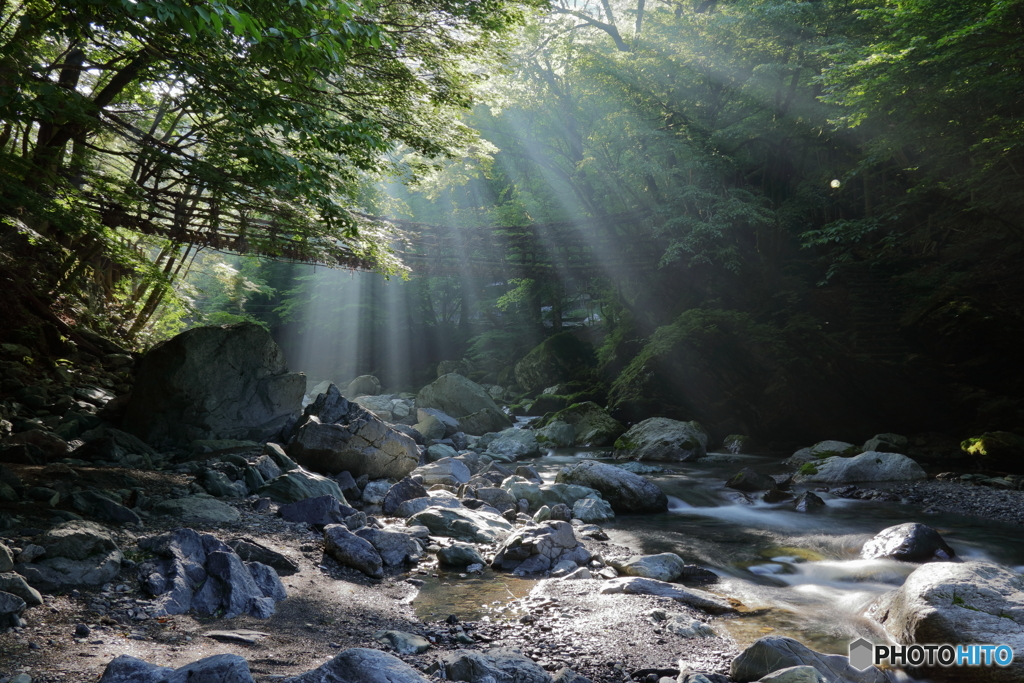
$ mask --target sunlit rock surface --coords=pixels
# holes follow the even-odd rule
[[[615,441],[616,457],[650,461],[666,461],[679,462],[699,459],[706,454],[708,437],[699,423],[692,421],[686,422],[660,417],[653,417],[634,425]]]
[[[354,478],[366,474],[371,478],[403,478],[416,467],[419,461],[418,449],[413,439],[389,427],[370,412],[343,398],[335,385],[331,385],[329,389],[306,408],[304,417],[294,439],[288,446],[288,454],[304,467],[329,474],[348,471]]]

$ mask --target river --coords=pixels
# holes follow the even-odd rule
[[[612,542],[644,554],[675,552],[688,562],[699,564],[715,572],[721,581],[708,589],[741,600],[750,612],[737,618],[720,619],[719,623],[742,647],[765,635],[790,636],[822,652],[846,654],[849,642],[860,635],[881,643],[884,639],[875,625],[862,616],[866,606],[877,596],[900,585],[917,565],[889,560],[861,560],[858,552],[866,540],[888,526],[908,522],[922,522],[938,530],[960,558],[991,560],[1024,572],[1024,537],[1019,526],[952,514],[923,515],[918,509],[900,503],[839,498],[818,490],[827,507],[804,513],[794,511],[792,501],[766,505],[754,494],[754,504],[742,501],[740,494],[723,486],[726,480],[743,466],[773,475],[788,471],[780,457],[716,454],[694,463],[655,463],[666,471],[645,475],[669,495],[669,512],[651,515],[623,515],[603,525]],[[499,611],[514,597],[526,594],[532,582],[489,571],[479,578],[441,574],[423,588],[421,617],[434,618],[432,607],[445,605],[445,613],[454,610],[465,618],[477,618],[483,611]],[[546,481],[553,481],[559,469],[575,461],[608,454],[576,448],[551,451],[543,457],[518,463],[534,465]],[[795,486],[794,493],[811,487]]]

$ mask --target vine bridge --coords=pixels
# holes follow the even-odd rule
[[[654,236],[650,213],[636,211],[608,216],[578,220],[507,227],[453,227],[374,217],[364,217],[391,226],[401,238],[393,246],[402,262],[416,275],[468,275],[502,278],[528,278],[542,280],[589,277],[640,269],[657,268],[665,246]]]

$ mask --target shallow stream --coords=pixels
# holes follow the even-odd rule
[[[952,514],[923,515],[915,508],[892,502],[844,499],[818,492],[828,506],[808,513],[795,512],[792,500],[776,504],[740,502],[738,493],[724,487],[725,481],[743,466],[774,475],[786,471],[778,457],[711,454],[706,461],[674,464],[652,463],[664,467],[665,473],[646,475],[669,495],[670,509],[665,514],[621,516],[603,526],[613,542],[644,554],[670,551],[716,572],[722,580],[709,589],[740,600],[752,611],[738,618],[720,620],[741,647],[764,635],[790,635],[818,651],[846,654],[849,642],[861,635],[881,643],[879,631],[860,614],[875,597],[900,585],[916,565],[887,560],[862,560],[857,556],[864,541],[890,525],[917,521],[936,528],[962,559],[987,559],[1024,571],[1024,537],[1020,527]],[[527,593],[531,582],[488,571],[482,578],[443,574],[428,581],[416,602],[421,619],[444,618],[437,610],[473,619]],[[579,449],[562,449],[535,460],[519,463],[534,465],[546,481],[552,481],[560,468],[578,460],[602,455]]]

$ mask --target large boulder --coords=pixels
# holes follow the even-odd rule
[[[816,443],[812,446],[799,449],[783,463],[797,468],[808,462],[815,462],[833,456],[852,456],[864,451],[847,442],[834,440],[824,440]]]
[[[446,508],[434,506],[426,509],[411,516],[407,522],[408,526],[419,525],[427,527],[432,535],[450,537],[460,541],[476,543],[490,543],[502,541],[511,533],[512,526],[507,520],[496,514],[464,508]]]
[[[241,518],[238,510],[229,504],[205,495],[195,495],[184,498],[163,500],[154,505],[152,510],[153,514],[171,517],[175,519],[177,523],[184,524],[206,525],[233,522]]]
[[[794,480],[798,482],[836,484],[842,484],[866,481],[897,481],[921,479],[927,477],[922,467],[912,459],[902,454],[870,451],[852,457],[832,456],[820,461],[807,463],[801,467]]]
[[[123,420],[124,429],[157,446],[181,446],[197,439],[239,439],[264,440],[275,435],[300,408],[306,382],[304,374],[287,372],[282,352],[265,329],[253,322],[231,325],[194,328],[152,348],[138,364],[134,389]]]
[[[528,391],[534,391],[572,379],[579,372],[596,365],[596,359],[592,346],[569,332],[563,332],[550,337],[535,347],[515,365],[514,371],[516,383]]]
[[[142,563],[138,570],[143,590],[152,596],[156,605],[152,611],[155,616],[182,614],[192,610],[203,616],[222,615],[228,619],[245,614],[264,619],[274,614],[275,602],[286,598],[286,592],[273,568],[257,561],[245,562],[235,550],[212,535],[181,528],[165,534],[140,539],[139,547],[152,552],[155,557]]]
[[[287,522],[304,522],[312,526],[323,527],[327,525],[344,523],[345,519],[356,514],[356,510],[345,505],[334,495],[324,495],[320,496],[307,497],[297,501],[280,505],[278,515]]]
[[[947,561],[955,557],[955,551],[946,544],[937,531],[923,524],[917,523],[905,523],[884,529],[866,543],[861,550],[861,557],[865,559],[892,559],[909,562]]]
[[[542,428],[536,430],[536,438],[539,444],[554,447],[572,447],[575,443],[575,428],[571,425],[556,419]]]
[[[567,408],[556,413],[551,421],[560,421],[571,425],[574,429],[576,445],[585,446],[611,446],[617,438],[626,431],[624,426],[608,414],[605,410],[591,400],[571,405]]]
[[[359,529],[355,532],[356,536],[368,541],[379,554],[385,566],[397,566],[409,561],[417,561],[423,551],[416,538],[409,533],[395,528],[383,529],[367,526]]]
[[[458,418],[462,431],[466,434],[480,436],[492,432],[499,432],[511,426],[512,422],[509,417],[496,408],[487,407],[470,414]]]
[[[881,625],[889,637],[898,644],[924,643],[957,644],[985,643],[1010,645],[1017,653],[1024,651],[1024,578],[1007,568],[985,562],[972,561],[961,563],[931,563],[922,565],[909,575],[901,587],[882,596],[869,608],[868,615]],[[1008,666],[962,667],[925,667],[921,673],[927,678],[937,681],[981,681],[999,683],[1024,680],[1024,660],[1017,658]]]
[[[356,477],[366,475],[373,479],[384,478],[403,478],[417,466],[419,459],[417,446],[412,438],[389,427],[375,415],[342,397],[336,386],[332,385],[306,408],[297,434],[288,447],[288,455],[305,467],[332,475],[346,470]]]
[[[616,457],[635,460],[680,462],[699,459],[706,454],[708,437],[699,423],[692,421],[686,422],[660,417],[652,417],[634,425],[615,441]]]
[[[459,420],[461,425],[463,416],[468,416],[482,410],[489,409],[501,414],[491,395],[481,386],[459,374],[449,373],[422,388],[416,398],[416,408],[432,408],[437,409]],[[512,426],[509,420],[507,426]]]
[[[733,660],[730,669],[730,679],[739,683],[744,683],[763,680],[763,677],[773,672],[796,666],[811,666],[824,675],[826,679],[835,683],[892,683],[893,679],[885,672],[872,666],[862,671],[851,666],[848,657],[841,655],[828,655],[814,651],[794,639],[781,636],[769,636],[758,639]]]
[[[556,476],[556,483],[575,484],[592,488],[598,491],[604,499],[608,501],[616,513],[655,513],[668,511],[667,496],[660,488],[643,477],[614,466],[593,461],[582,461],[562,469]]]
[[[998,431],[985,433],[978,437],[972,437],[962,442],[961,449],[969,455],[979,469],[987,469],[1018,474],[1024,473],[1024,437],[1010,432]]]
[[[777,487],[776,481],[768,475],[756,471],[751,468],[743,468],[726,482],[727,487],[746,492],[769,491]]]

